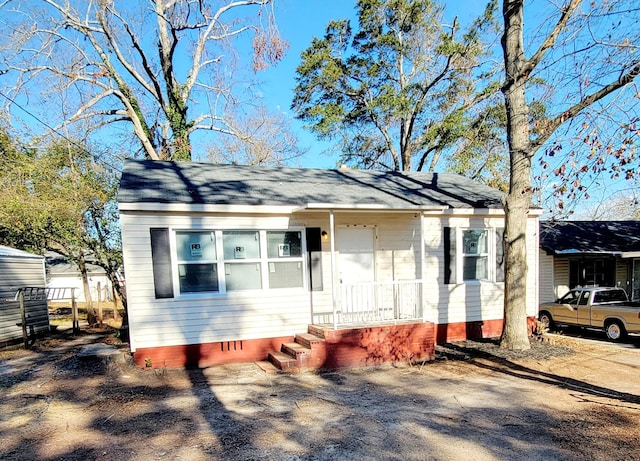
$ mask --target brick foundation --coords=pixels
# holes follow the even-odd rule
[[[391,325],[338,330],[322,329],[311,327],[310,332],[321,335],[325,341],[326,355],[321,367],[331,369],[377,365],[387,363],[407,363],[411,361],[431,360],[435,359],[434,326],[430,323],[410,323],[412,324]]]
[[[280,348],[282,343],[293,341],[293,336],[286,337],[230,341],[188,345],[169,346],[150,348],[139,348],[132,354],[136,366],[158,368],[203,367],[222,364],[258,361],[265,359],[269,351]]]
[[[466,322],[443,324],[435,325],[436,333],[436,344],[443,344],[449,342],[463,341],[469,339],[481,339],[496,338],[501,336],[503,328],[503,319],[496,319],[494,320],[489,320],[473,322]],[[528,331],[530,335],[535,331],[536,325],[536,319],[533,317],[527,317],[527,323]]]

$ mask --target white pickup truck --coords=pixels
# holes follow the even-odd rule
[[[640,306],[636,303],[630,303],[624,289],[611,287],[585,287],[573,289],[555,302],[542,304],[539,308],[539,317],[540,327],[544,329],[550,328],[555,324],[599,328],[603,328],[609,340],[621,340],[629,333],[640,333]]]

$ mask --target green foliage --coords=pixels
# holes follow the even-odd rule
[[[88,252],[93,252],[101,264],[108,265],[115,271],[121,262],[117,211],[115,200],[117,182],[113,173],[95,163],[92,155],[81,147],[65,142],[54,143],[41,152],[22,148],[4,130],[0,136],[0,145],[4,161],[0,166],[0,185],[4,193],[0,196],[0,242],[6,245],[43,252],[50,249],[58,251],[75,261]]]
[[[321,138],[339,140],[343,154],[342,161],[366,168],[388,168],[396,170],[425,169],[434,170],[441,152],[455,152],[458,139],[469,132],[469,125],[480,121],[486,99],[497,93],[500,85],[490,80],[494,70],[482,63],[486,48],[481,37],[495,25],[496,2],[490,2],[483,15],[462,32],[456,21],[444,26],[443,6],[431,0],[361,0],[357,2],[358,28],[354,32],[348,20],[329,22],[324,38],[316,38],[302,54],[296,77],[297,84],[292,105],[298,118],[308,123],[308,127]]]

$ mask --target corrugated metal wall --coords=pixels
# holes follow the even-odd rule
[[[15,325],[21,322],[20,305],[16,297],[17,289],[25,287],[45,287],[44,258],[24,258],[0,255],[0,343],[10,342],[22,338],[22,327]],[[45,297],[44,299],[26,300],[25,305],[29,323],[34,324],[35,332],[39,333],[49,331],[49,323],[47,302]]]

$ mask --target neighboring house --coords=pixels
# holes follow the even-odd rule
[[[20,305],[16,296],[19,289],[26,288],[45,288],[45,276],[44,257],[32,254],[27,252],[4,246],[0,246],[0,345],[5,345],[21,340],[23,336]],[[37,334],[49,331],[49,320],[46,296],[33,296],[37,291],[30,290],[27,295],[25,307],[29,328],[33,327],[33,331]]]
[[[174,366],[264,359],[268,351],[292,340],[317,346],[317,335],[325,342],[324,355],[313,364],[328,367],[366,364],[433,357],[433,343],[476,337],[492,337],[501,334],[503,311],[503,263],[501,239],[504,219],[500,192],[457,175],[346,170],[332,170],[237,166],[128,160],[125,164],[118,196],[129,307],[130,346],[137,365]],[[538,211],[534,210],[527,222],[528,251],[527,312],[532,320],[537,314]]]
[[[549,302],[563,295],[572,288],[579,286],[615,286],[624,288],[634,301],[640,301],[640,221],[566,221],[562,222],[544,221],[540,223],[540,302]]]
[[[69,260],[64,256],[56,252],[50,251],[45,254],[46,262],[47,288],[50,288],[51,300],[55,297],[58,300],[68,300],[71,296],[71,288],[74,288],[74,297],[77,302],[85,302],[86,300],[82,278],[80,271],[77,265]],[[112,285],[103,268],[90,262],[86,263],[90,293],[92,301],[97,301],[99,289],[101,294],[101,300],[106,301],[113,301],[113,296]]]

